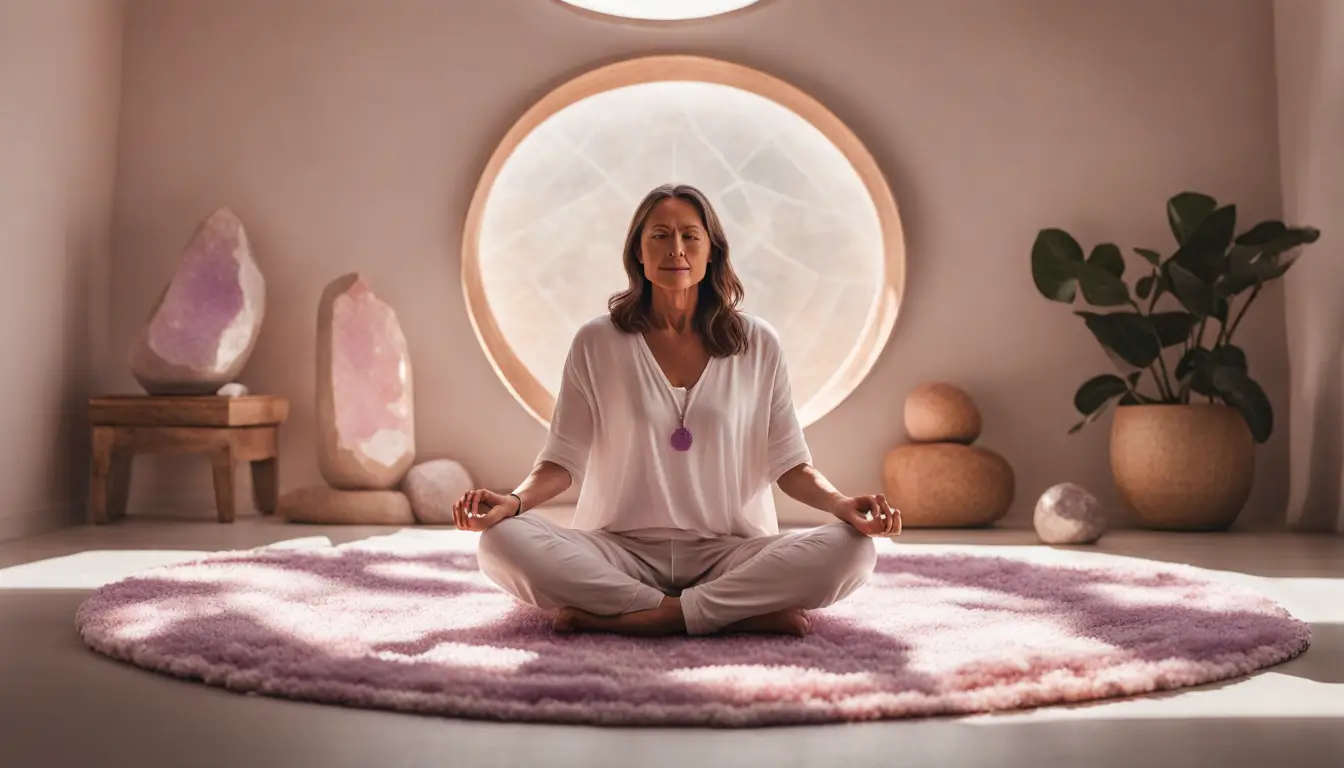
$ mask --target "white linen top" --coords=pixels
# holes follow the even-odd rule
[[[567,356],[547,438],[538,458],[564,467],[581,487],[572,528],[672,538],[755,537],[779,532],[771,486],[788,470],[812,459],[795,411],[782,348],[776,330],[761,318],[744,313],[749,348],[743,354],[711,359],[698,382],[688,392],[672,387],[641,333],[623,333],[605,313],[584,323],[576,333]],[[694,437],[689,451],[679,453],[670,443],[685,402],[685,424]]]

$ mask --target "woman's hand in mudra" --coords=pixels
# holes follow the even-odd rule
[[[517,510],[517,500],[511,496],[502,495],[486,489],[474,489],[466,492],[454,505],[453,510],[454,520],[458,530],[485,531],[504,519],[513,516]]]
[[[833,512],[837,517],[868,536],[892,536],[900,534],[902,528],[899,510],[893,509],[886,500],[883,494],[845,498]]]

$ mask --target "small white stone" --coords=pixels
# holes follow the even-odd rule
[[[445,458],[423,462],[414,466],[408,471],[401,488],[410,501],[413,513],[419,523],[433,525],[453,524],[453,504],[467,491],[475,487],[467,470],[459,463]]]
[[[1034,525],[1039,538],[1046,544],[1088,544],[1097,541],[1106,531],[1107,524],[1105,516],[1095,496],[1076,484],[1067,482],[1050,487],[1039,499],[1034,512]]]
[[[228,397],[238,397],[245,396],[250,392],[246,386],[236,382],[232,382],[222,386],[217,392],[217,395]]]

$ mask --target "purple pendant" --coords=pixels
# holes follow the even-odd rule
[[[688,451],[691,447],[692,443],[692,436],[689,430],[683,426],[679,426],[673,433],[671,437],[671,443],[675,450],[682,452]]]

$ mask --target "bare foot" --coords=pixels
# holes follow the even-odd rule
[[[725,628],[724,632],[739,632],[777,634],[805,637],[810,631],[810,620],[802,609],[793,608],[749,618],[735,623]]]
[[[558,610],[553,619],[553,631],[559,634],[569,634],[578,631],[578,616],[581,612],[574,608],[566,607]]]
[[[579,632],[598,632],[638,636],[656,636],[685,633],[685,623],[678,598],[667,597],[657,608],[614,616],[599,616],[571,607],[560,608],[553,618],[553,630],[561,635]]]

